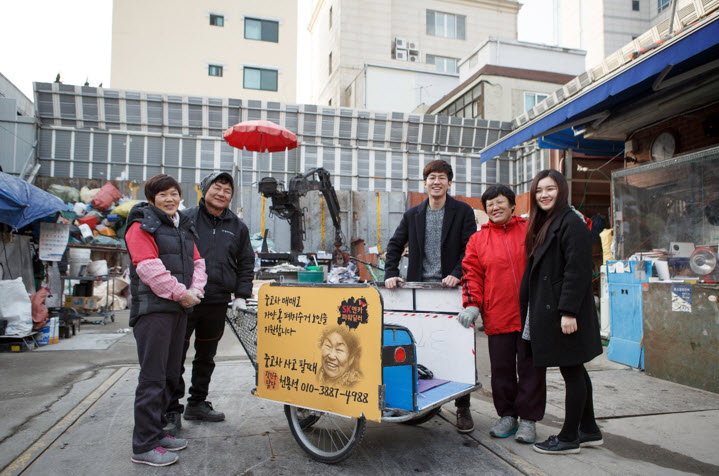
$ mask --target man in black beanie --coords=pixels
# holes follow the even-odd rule
[[[188,319],[182,358],[184,375],[184,363],[191,336],[195,333],[195,356],[193,362],[189,394],[184,412],[184,420],[223,421],[225,417],[224,413],[214,410],[211,403],[206,400],[212,373],[215,367],[214,358],[224,330],[227,306],[234,294],[233,310],[245,308],[245,298],[251,297],[254,268],[254,253],[251,247],[248,228],[229,208],[234,190],[234,183],[231,174],[223,172],[210,174],[201,181],[202,198],[197,207],[186,210],[186,214],[194,221],[199,237],[197,244],[200,254],[205,260],[208,279],[203,300],[194,309]],[[179,401],[185,395],[185,384],[181,375],[177,388],[173,390],[167,411],[168,425],[165,429],[171,435],[180,429],[183,406]]]

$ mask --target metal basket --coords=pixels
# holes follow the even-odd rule
[[[234,315],[231,308],[228,308],[226,315],[226,321],[239,340],[253,366],[257,371],[257,310],[247,309],[241,311],[238,316]]]

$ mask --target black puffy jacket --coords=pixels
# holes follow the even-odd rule
[[[189,289],[194,272],[194,246],[197,236],[192,221],[187,215],[180,213],[180,226],[176,228],[168,215],[150,204],[144,202],[132,207],[127,220],[128,227],[136,221],[141,223],[141,229],[151,234],[158,248],[159,258],[164,265],[177,280]],[[130,313],[130,326],[134,326],[138,319],[145,314],[159,313],[190,312],[192,308],[186,309],[178,302],[158,297],[137,275],[136,268],[132,264],[130,268],[132,301]]]
[[[235,214],[226,208],[219,217],[213,215],[208,212],[203,198],[198,206],[184,211],[194,222],[199,238],[197,245],[201,256],[205,259],[206,269],[208,280],[205,290],[203,303],[229,302],[230,294],[234,293],[236,298],[246,298],[251,296],[254,273],[254,253],[251,247],[248,228]]]

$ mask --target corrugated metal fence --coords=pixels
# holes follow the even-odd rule
[[[443,158],[452,164],[455,176],[451,194],[479,197],[488,183],[517,183],[516,163],[508,154],[483,164],[479,164],[479,150],[511,130],[511,123],[440,116],[374,112],[227,98],[193,97],[77,86],[54,83],[35,83],[35,98],[39,123],[38,157],[41,175],[73,178],[127,180],[139,183],[158,173],[167,173],[179,179],[187,195],[206,174],[217,170],[232,171],[239,185],[233,208],[241,211],[252,232],[260,231],[262,206],[255,184],[263,177],[272,176],[287,183],[290,178],[313,167],[324,167],[330,172],[340,200],[347,239],[363,237],[369,246],[385,245],[404,210],[407,191],[422,191],[422,168],[431,160]],[[275,122],[297,133],[300,145],[297,149],[276,153],[247,152],[227,146],[221,136],[224,129],[237,122],[261,118]],[[321,242],[317,218],[322,216],[318,192],[312,192],[302,199],[308,211],[306,249],[330,248],[333,236],[330,218],[324,247]],[[283,222],[266,222],[280,247],[283,236],[289,242]]]

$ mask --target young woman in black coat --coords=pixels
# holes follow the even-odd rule
[[[559,367],[565,383],[565,420],[560,434],[534,445],[535,451],[547,454],[579,453],[581,446],[600,446],[603,442],[602,435],[594,417],[591,380],[583,364],[602,353],[598,322],[591,285],[592,275],[592,242],[590,230],[568,204],[568,187],[565,178],[556,170],[542,170],[533,180],[530,191],[530,215],[525,244],[528,259],[520,290],[520,310],[522,318],[523,338],[530,342],[534,366],[539,367]]]

